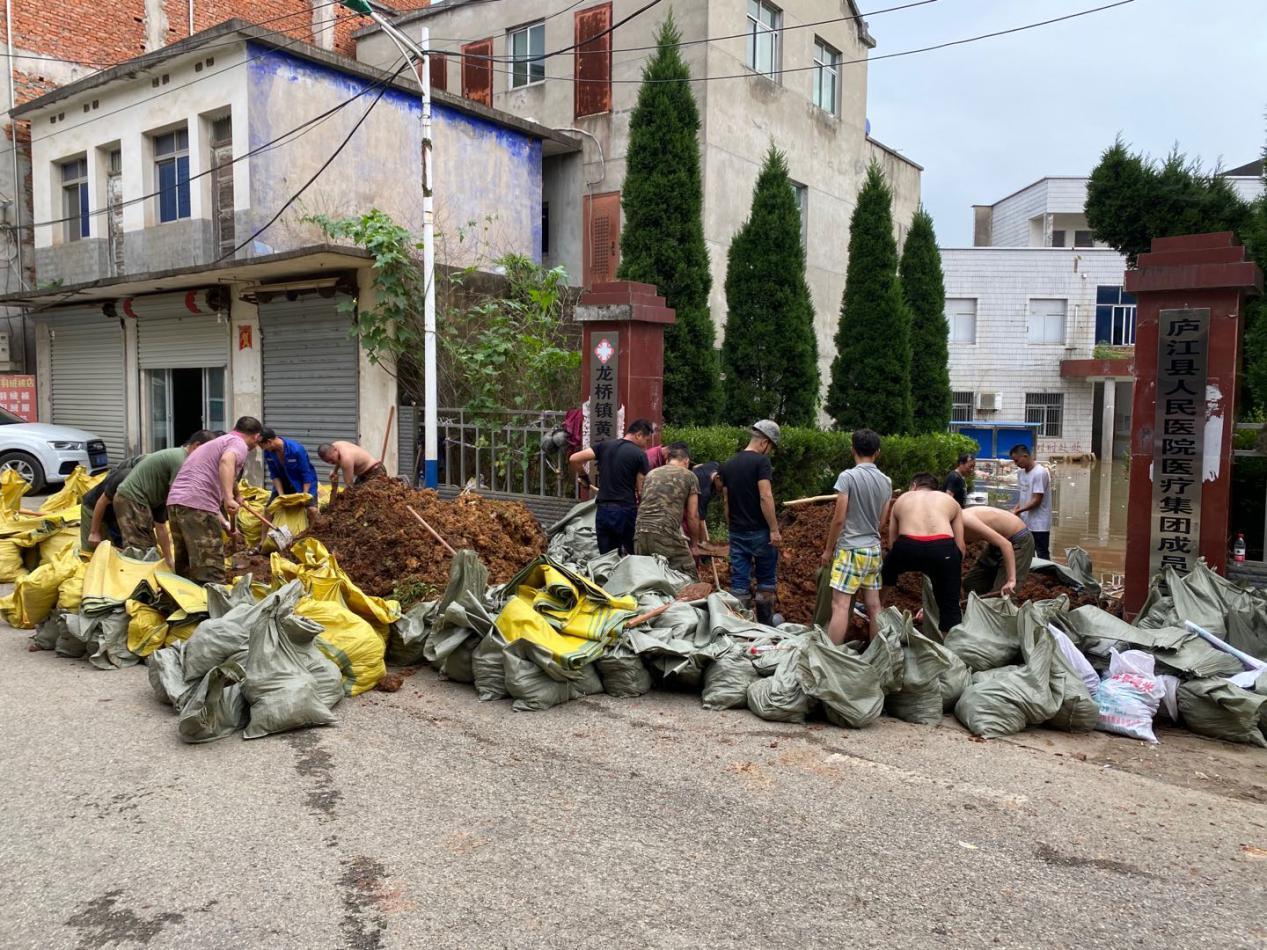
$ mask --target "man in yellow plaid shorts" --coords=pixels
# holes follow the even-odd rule
[[[870,620],[869,638],[876,636],[881,608],[880,600],[882,555],[880,537],[880,526],[884,511],[892,497],[892,481],[874,465],[881,445],[879,435],[868,429],[858,429],[852,435],[852,450],[855,466],[842,472],[836,483],[837,500],[821,561],[831,566],[832,610],[828,633],[833,643],[840,645],[847,638],[854,596],[861,590]]]

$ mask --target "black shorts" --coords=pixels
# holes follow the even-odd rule
[[[931,581],[939,612],[939,627],[944,634],[962,620],[959,597],[962,569],[962,555],[953,538],[940,538],[929,540],[918,540],[902,534],[885,558],[881,573],[883,586],[894,586],[902,573],[921,572]]]

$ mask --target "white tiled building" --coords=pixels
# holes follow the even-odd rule
[[[1038,449],[1040,456],[1125,453],[1129,446],[1133,359],[1093,360],[1096,355],[1133,356],[1136,305],[1122,289],[1126,260],[1111,248],[1095,243],[1085,216],[1086,177],[1050,177],[1039,180],[992,205],[974,206],[974,247],[942,249],[950,338],[950,368],[954,421],[1039,422]],[[1229,176],[1239,193],[1252,197],[1262,185],[1250,176]]]

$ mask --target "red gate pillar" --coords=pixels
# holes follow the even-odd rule
[[[663,412],[664,330],[675,322],[675,315],[653,285],[630,282],[599,283],[581,297],[576,308],[576,319],[583,325],[582,394],[584,413],[583,445],[622,435],[626,423],[643,417],[655,424],[657,445]]]
[[[1134,388],[1124,604],[1127,617],[1133,617],[1145,601],[1151,576],[1167,566],[1186,573],[1201,556],[1216,572],[1225,570],[1228,544],[1231,471],[1242,326],[1240,318],[1245,297],[1262,291],[1264,277],[1229,231],[1158,239],[1125,276],[1125,289],[1137,297]]]

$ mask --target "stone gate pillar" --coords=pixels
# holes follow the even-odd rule
[[[656,427],[656,445],[663,414],[664,330],[675,322],[675,315],[653,285],[630,282],[599,283],[581,297],[576,308],[576,318],[583,326],[582,362],[583,446],[622,435],[625,423],[641,417],[649,419]]]
[[[1151,576],[1168,566],[1185,573],[1202,556],[1216,572],[1225,570],[1228,544],[1232,454],[1242,330],[1241,314],[1246,296],[1263,291],[1263,276],[1230,232],[1157,239],[1125,277],[1125,288],[1137,297],[1135,376],[1127,531],[1125,609],[1129,618],[1143,605]]]

